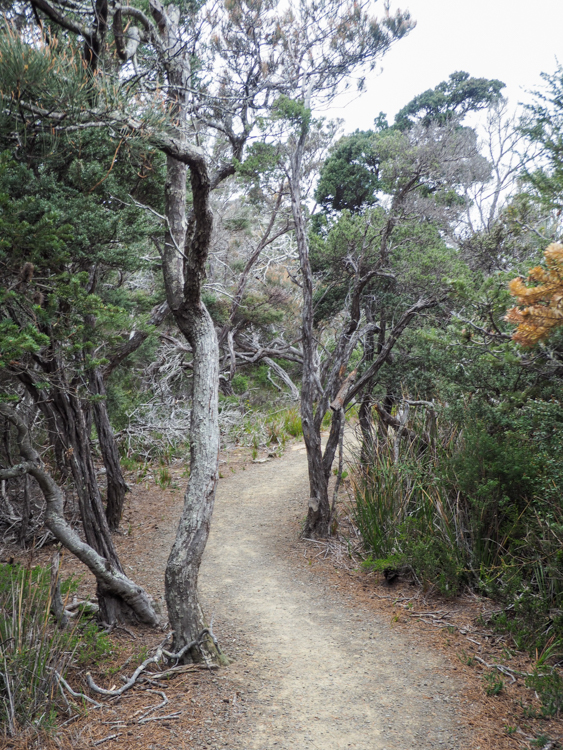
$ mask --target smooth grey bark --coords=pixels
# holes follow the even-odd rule
[[[188,144],[180,129],[173,148],[167,148],[167,171],[165,205],[167,223],[162,259],[167,302],[176,322],[192,348],[193,382],[190,439],[190,476],[184,498],[184,507],[165,572],[165,593],[170,624],[174,632],[173,651],[179,652],[188,644],[195,642],[205,626],[204,614],[200,605],[197,586],[200,564],[208,537],[218,475],[219,434],[218,411],[219,353],[214,325],[201,299],[201,295],[213,226],[210,198],[212,182],[203,152]],[[158,27],[162,48],[166,50],[165,56],[170,98],[175,104],[175,112],[180,122],[184,119],[189,86],[189,61],[173,5],[166,9],[156,0],[150,0],[151,13]],[[188,222],[186,207],[187,192],[186,183],[188,168],[193,202]],[[184,654],[183,661],[201,660],[200,648],[193,647]],[[220,657],[210,637],[204,645],[210,656],[219,661]]]
[[[374,386],[374,377],[364,389],[361,399],[358,415],[358,420],[362,436],[361,459],[361,465],[367,465],[376,448],[377,440],[377,433],[373,419],[371,394]],[[364,360],[369,367],[375,356],[381,352],[385,340],[386,322],[383,310],[380,315],[378,339],[376,346],[374,332],[370,333],[366,338],[364,348]],[[366,318],[373,323],[373,314],[369,303],[365,306]]]
[[[190,436],[190,477],[184,500],[184,507],[173,546],[167,564],[165,577],[166,595],[169,619],[175,634],[174,650],[179,651],[205,628],[205,618],[199,601],[197,584],[200,564],[209,533],[218,475],[219,436],[218,409],[219,358],[214,326],[206,309],[202,306],[198,309],[185,307],[175,312],[180,326],[193,347],[193,399]],[[193,660],[200,660],[200,649],[194,648],[186,655]],[[208,642],[207,649],[214,656],[218,655]]]
[[[201,290],[212,227],[212,217],[209,205],[209,181],[204,159],[193,165],[190,173],[194,203],[194,214],[188,235],[186,212],[186,189],[187,165],[167,156],[166,211],[168,226],[163,255],[163,269],[168,302],[177,324],[192,348],[193,382],[190,439],[190,476],[184,498],[184,508],[167,564],[165,576],[165,591],[169,620],[174,633],[173,651],[179,652],[186,644],[193,642],[205,627],[204,615],[199,600],[197,584],[202,555],[208,538],[218,473],[219,434],[218,415],[218,371],[219,355],[214,326],[201,300]],[[202,659],[199,649],[193,648],[183,656],[185,661]]]
[[[155,626],[159,624],[159,620],[145,591],[126,576],[120,568],[109,559],[101,555],[86,542],[82,541],[79,536],[66,521],[64,517],[64,496],[59,486],[42,466],[39,455],[32,446],[26,424],[14,409],[4,404],[0,404],[0,413],[14,424],[18,433],[18,443],[23,462],[8,469],[0,471],[0,477],[7,478],[29,474],[36,480],[45,498],[47,508],[45,522],[46,526],[61,543],[89,568],[96,578],[99,588],[118,601],[124,602],[142,622]]]
[[[169,228],[163,254],[163,269],[168,302],[177,324],[192,348],[193,382],[190,439],[190,476],[184,498],[184,507],[165,572],[165,592],[170,624],[174,632],[173,650],[178,652],[187,644],[195,641],[206,625],[198,594],[197,583],[202,556],[208,539],[218,474],[219,434],[218,411],[219,351],[213,323],[201,299],[201,293],[212,230],[212,216],[209,201],[211,187],[206,163],[202,157],[193,160],[190,166],[190,177],[193,199],[193,216],[188,230],[186,218],[186,165],[168,156],[166,207]],[[192,648],[182,657],[185,661],[201,659],[200,648]],[[210,638],[205,646],[211,657],[221,660]]]

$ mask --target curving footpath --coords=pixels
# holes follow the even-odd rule
[[[213,613],[217,629],[239,634],[229,650],[238,655],[229,672],[246,707],[240,731],[220,740],[222,745],[238,750],[342,750],[398,750],[438,748],[445,750],[468,750],[473,746],[457,713],[461,683],[455,679],[446,660],[403,633],[395,632],[386,618],[353,601],[334,581],[319,576],[296,553],[296,522],[304,516],[307,493],[307,468],[304,447],[297,445],[282,458],[255,465],[220,480],[211,533],[201,572],[200,585],[207,614]]]

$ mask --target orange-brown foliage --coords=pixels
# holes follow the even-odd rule
[[[509,284],[510,293],[517,298],[517,306],[509,310],[505,319],[518,326],[512,337],[515,341],[525,347],[530,347],[547,338],[554,328],[563,325],[563,245],[559,243],[551,243],[545,251],[546,268],[538,266],[530,270],[527,282],[535,282],[535,286],[527,286],[520,277],[512,280]]]

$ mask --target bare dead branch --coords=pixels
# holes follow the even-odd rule
[[[335,412],[339,410],[343,409],[349,389],[351,388],[355,380],[357,374],[357,370],[355,368],[347,377],[341,387],[332,403],[330,405],[331,410]]]
[[[103,705],[83,693],[77,692],[73,690],[65,679],[55,670],[55,675],[59,683],[59,687],[62,693],[63,686],[73,697],[78,698],[85,701],[90,703],[96,707],[100,709]]]
[[[94,742],[92,746],[97,746],[102,744],[110,740],[116,739],[120,736],[122,736],[118,733],[114,733]]]

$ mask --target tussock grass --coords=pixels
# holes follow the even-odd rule
[[[54,727],[59,712],[69,710],[67,701],[61,694],[57,673],[63,676],[71,666],[94,661],[104,656],[109,650],[109,642],[94,623],[78,615],[75,622],[63,629],[58,627],[51,616],[51,598],[50,571],[39,566],[29,569],[19,565],[1,565],[0,570],[0,723],[6,736],[13,737],[28,730],[49,730]],[[61,588],[68,594],[75,583],[69,581]]]

